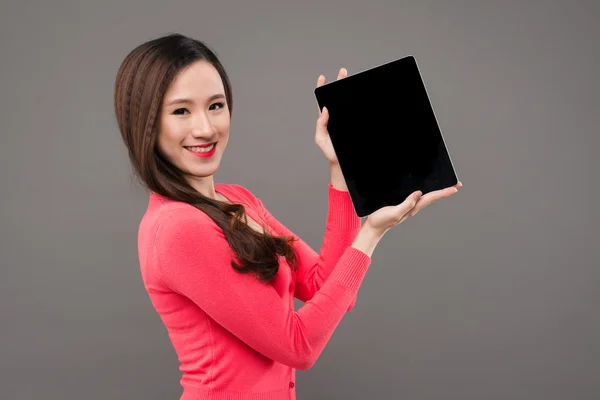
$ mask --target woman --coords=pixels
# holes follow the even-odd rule
[[[295,369],[308,369],[313,365],[345,313],[353,307],[359,287],[370,263],[372,253],[385,232],[434,201],[456,192],[460,185],[424,195],[416,191],[400,205],[381,209],[368,216],[362,226],[355,212],[327,132],[328,110],[323,110],[317,121],[315,141],[330,163],[331,180],[328,186],[328,213],[323,244],[318,254],[271,215],[257,197],[241,185],[216,183],[213,177],[219,166],[229,139],[232,92],[227,74],[214,53],[203,43],[178,34],[171,34],[140,45],[126,57],[117,73],[114,98],[117,121],[136,174],[150,193],[148,208],[139,225],[138,247],[142,278],[152,303],[167,329],[181,365],[183,394],[180,399],[271,399],[295,399]],[[294,296],[307,304],[294,312]],[[345,77],[348,73],[342,68],[337,79]],[[325,84],[325,77],[320,75],[317,85]]]

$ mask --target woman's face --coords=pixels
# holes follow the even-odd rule
[[[194,63],[182,71],[174,80],[167,91],[162,105],[158,143],[159,151],[174,165],[185,173],[190,174],[197,178],[211,177],[218,168],[224,150],[228,142],[230,123],[230,115],[221,78],[216,69],[209,63],[202,60]],[[215,144],[214,148],[205,146]]]

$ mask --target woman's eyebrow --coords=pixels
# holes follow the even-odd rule
[[[169,102],[167,105],[168,106],[181,103],[194,103],[194,101],[190,99],[184,98],[179,98],[181,99],[176,99]],[[215,94],[213,95],[207,99],[208,102],[212,101],[216,99],[225,98],[225,95],[221,94]]]

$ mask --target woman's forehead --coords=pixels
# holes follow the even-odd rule
[[[176,92],[180,96],[201,98],[211,96],[218,93],[224,92],[222,80],[216,68],[206,61],[199,61],[182,70],[175,78],[167,91],[167,95]]]

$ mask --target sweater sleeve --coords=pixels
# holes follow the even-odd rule
[[[296,241],[294,247],[298,254],[298,263],[295,297],[305,302],[312,298],[321,287],[330,275],[347,248],[353,243],[361,227],[361,219],[357,215],[348,192],[335,189],[330,182],[328,186],[328,210],[325,231],[321,248],[318,254],[304,241],[274,217],[264,206],[259,198],[254,197],[260,212],[267,223],[279,234],[294,237]],[[355,296],[346,311],[350,311],[355,306],[356,298]]]
[[[340,257],[334,270],[318,292],[296,312],[288,303],[283,302],[272,285],[260,282],[254,275],[236,272],[231,265],[231,260],[237,260],[221,229],[204,213],[183,208],[177,208],[164,213],[157,227],[153,250],[153,263],[155,271],[167,287],[191,300],[218,323],[252,348],[269,358],[297,369],[308,369],[314,364],[341,320],[360,286],[372,259],[366,253],[352,247],[347,247]]]

